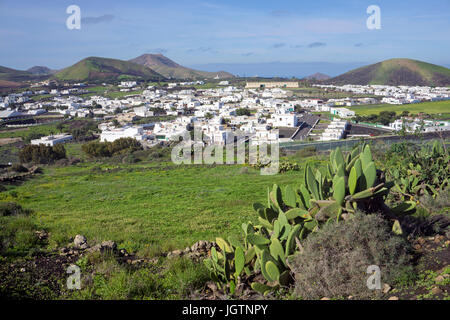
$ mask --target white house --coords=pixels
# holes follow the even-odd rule
[[[336,115],[342,118],[350,118],[355,116],[355,112],[346,108],[339,108],[333,107],[331,108],[330,109],[330,113],[334,115]]]
[[[37,139],[31,140],[31,144],[34,145],[39,145],[41,144],[49,146],[55,146],[53,145],[64,143],[73,139],[72,135],[66,134],[61,134],[59,135],[54,135],[43,137],[39,139]]]
[[[101,143],[102,142],[112,142],[121,138],[132,138],[137,140],[140,141],[146,140],[147,136],[145,132],[144,131],[142,126],[135,126],[131,127],[127,126],[127,127],[118,128],[107,130],[102,131],[100,138]]]
[[[296,115],[294,114],[272,114],[272,119],[269,119],[268,122],[273,124],[272,125],[275,127],[296,127],[298,124],[298,119]]]
[[[134,114],[135,112],[136,116],[143,117],[152,117],[154,114],[154,112],[149,110],[150,109],[146,106],[141,106],[143,107],[138,107],[134,108]]]

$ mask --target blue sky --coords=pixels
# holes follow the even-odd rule
[[[66,67],[88,56],[100,56],[127,60],[145,53],[162,53],[180,64],[191,66],[236,64],[243,65],[255,63],[296,63],[325,62],[336,64],[372,63],[395,57],[411,58],[448,66],[450,65],[450,0],[430,0],[426,1],[408,0],[391,1],[321,0],[310,1],[298,0],[267,1],[263,0],[226,0],[114,1],[94,0],[22,1],[0,0],[0,65],[21,69],[26,69],[35,65],[43,65],[56,69]],[[82,19],[81,30],[68,30],[65,23],[68,16],[65,9],[72,4],[80,6]],[[374,4],[381,8],[381,30],[370,30],[366,28],[367,7]]]

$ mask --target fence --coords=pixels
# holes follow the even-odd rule
[[[440,133],[442,137],[436,133],[425,133],[418,136],[413,135],[407,136],[386,136],[369,138],[351,139],[332,141],[321,142],[301,143],[296,142],[280,143],[280,149],[287,151],[297,151],[309,147],[313,147],[319,151],[326,151],[335,149],[339,147],[344,150],[350,149],[361,142],[372,143],[382,143],[389,145],[406,141],[416,143],[422,143],[434,140],[440,140],[441,138],[445,140],[446,144],[450,143],[450,131],[445,131]]]

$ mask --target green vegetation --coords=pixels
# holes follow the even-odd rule
[[[13,189],[16,193],[16,198],[7,193],[1,194],[1,201],[17,201],[26,208],[33,208],[55,239],[61,239],[63,244],[76,234],[83,234],[89,238],[101,240],[115,239],[121,247],[135,250],[144,248],[148,244],[156,245],[184,247],[192,244],[200,239],[213,240],[217,234],[224,235],[236,232],[237,226],[253,218],[251,206],[255,198],[263,200],[264,195],[260,192],[268,185],[274,183],[295,183],[299,178],[301,171],[272,176],[261,176],[260,171],[249,168],[246,174],[241,173],[242,166],[175,166],[169,162],[154,162],[157,157],[163,156],[162,151],[155,150],[148,160],[131,165],[125,164],[107,164],[87,162],[67,167],[52,167],[44,168],[44,173]]]
[[[29,142],[32,139],[36,139],[40,137],[52,134],[56,134],[60,131],[57,129],[57,123],[52,123],[50,124],[45,124],[23,128],[14,129],[0,130],[0,138],[14,138],[19,137]]]
[[[236,115],[239,116],[251,116],[251,111],[247,108],[240,108],[236,110]]]
[[[15,202],[0,202],[0,254],[3,256],[18,256],[31,255],[38,248],[35,248],[38,243],[38,240],[35,233],[36,227],[35,220],[29,217],[31,211],[23,208]]]
[[[227,288],[232,295],[241,278],[241,273],[251,276],[260,271],[267,283],[252,282],[252,288],[264,295],[272,291],[288,286],[292,281],[291,272],[292,268],[289,261],[293,259],[296,247],[302,247],[298,243],[305,239],[309,234],[314,233],[326,225],[351,218],[358,210],[368,214],[378,213],[391,217],[400,217],[415,212],[415,202],[398,203],[391,209],[384,203],[394,183],[385,182],[381,172],[377,172],[369,145],[358,145],[345,158],[339,147],[332,151],[325,170],[320,168],[314,170],[307,164],[303,177],[303,184],[298,187],[288,185],[283,191],[275,184],[272,190],[267,190],[267,206],[257,202],[253,206],[258,215],[258,224],[254,225],[250,222],[242,224],[244,243],[229,235],[228,242],[222,238],[215,238],[221,252],[212,249],[211,258],[204,261],[210,272],[211,279],[217,283],[220,288]],[[404,234],[398,219],[390,227],[395,234]]]
[[[365,122],[378,123],[386,126],[393,122],[398,118],[396,112],[394,111],[381,111],[378,115],[372,114],[367,116],[363,116],[357,115],[354,118],[355,121],[359,123],[360,122]]]
[[[20,151],[19,156],[21,163],[46,164],[54,163],[55,161],[66,158],[66,152],[64,147],[61,143],[54,146],[48,146],[41,144],[37,145],[27,145]]]
[[[146,300],[163,299],[167,300],[178,299],[182,299],[189,295],[193,290],[200,289],[208,279],[208,275],[204,266],[187,259],[182,259],[166,260],[142,269],[133,269],[117,262],[117,260],[113,257],[92,254],[79,260],[77,264],[82,267],[82,272],[85,276],[87,274],[93,278],[87,286],[80,291],[74,292],[70,297],[71,299],[120,300],[124,299],[129,300]]]
[[[142,150],[142,146],[137,140],[130,138],[122,138],[111,142],[91,142],[82,146],[82,150],[88,155],[92,157],[111,157],[117,155],[121,155],[130,154],[138,150]]]
[[[17,70],[1,66],[0,67],[0,80],[11,81],[24,81],[36,79],[37,77],[25,71]]]
[[[318,298],[322,295],[337,299],[351,295],[357,298],[368,297],[357,284],[361,277],[368,279],[361,265],[377,264],[392,271],[383,275],[383,280],[392,284],[418,281],[417,273],[405,253],[405,239],[409,229],[403,226],[417,218],[416,199],[400,199],[395,192],[389,169],[404,165],[402,161],[414,161],[405,155],[416,156],[406,149],[395,156],[384,155],[385,149],[360,145],[344,153],[339,149],[332,151],[326,161],[311,147],[281,159],[288,169],[275,176],[261,176],[260,170],[244,165],[175,165],[169,161],[171,148],[158,146],[148,150],[136,150],[125,140],[106,148],[110,155],[105,159],[103,152],[93,152],[101,157],[89,158],[83,150],[102,143],[73,143],[65,145],[67,156],[84,159],[69,165],[44,166],[43,172],[20,184],[5,185],[0,194],[0,230],[1,258],[19,264],[22,259],[39,262],[37,252],[54,252],[72,242],[75,234],[86,235],[91,245],[112,239],[121,247],[146,261],[133,264],[126,258],[98,252],[84,253],[75,263],[83,269],[82,290],[68,293],[58,291],[51,298],[88,299],[182,299],[208,295],[205,284],[210,278],[217,283],[220,294],[229,293],[238,298],[243,291],[251,286],[254,294],[274,293],[278,298]],[[218,247],[212,247],[207,260],[201,261],[164,257],[168,251],[189,246],[200,240],[215,240]],[[422,199],[430,202],[430,212],[420,213],[424,219],[438,212],[449,213],[448,191],[440,188],[435,199]],[[9,271],[0,265],[0,275],[7,285],[0,285],[0,293],[8,293],[17,286],[13,278],[21,275],[18,271],[11,279]],[[433,148],[425,148],[433,161],[449,155],[443,146],[436,143]],[[337,265],[341,276],[349,280],[340,287],[332,270],[316,272],[327,264]],[[307,281],[309,286],[301,285],[310,295],[298,289],[301,281]],[[19,293],[25,296],[36,296],[33,288],[29,293]],[[314,284],[324,282],[320,292]],[[350,269],[348,265],[359,265],[360,269]],[[57,278],[64,279],[65,274],[63,269]],[[262,192],[269,185],[275,185],[266,193]],[[351,245],[354,255],[346,254]],[[38,297],[49,296],[39,292]],[[42,234],[49,238],[42,241]],[[401,179],[397,184],[403,187]]]
[[[335,84],[384,85],[404,85],[441,86],[449,85],[450,80],[450,69],[443,67],[415,60],[407,59],[390,59],[378,63],[353,70],[327,81]]]
[[[382,283],[394,283],[409,267],[411,260],[409,253],[410,246],[404,238],[393,236],[388,223],[382,218],[376,214],[368,215],[359,213],[342,223],[333,223],[326,226],[306,239],[303,244],[303,250],[301,254],[297,255],[292,263],[295,274],[295,296],[305,299],[319,299],[326,297],[333,299],[344,299],[351,295],[356,299],[380,298],[382,294],[381,290],[367,290],[367,267],[374,265],[379,266]]]
[[[447,115],[450,119],[450,100],[445,100],[447,101],[429,102],[419,103],[415,104],[395,105],[386,104],[372,105],[363,105],[350,107],[349,109],[353,110],[356,114],[361,116],[376,115],[384,111],[396,112],[397,115],[399,115],[403,112],[407,111],[411,114],[416,114],[421,113],[433,115],[439,115],[437,114]]]
[[[446,146],[436,141],[432,146],[428,145],[419,146],[410,143],[396,144],[391,147],[386,154],[385,159],[385,165],[387,169],[387,175],[396,182],[394,191],[398,193],[402,199],[409,198],[414,199],[424,195],[429,195],[436,198],[439,193],[447,188],[450,184],[450,156],[444,147]]]
[[[304,86],[306,87],[292,88],[287,89],[293,92],[295,96],[299,97],[303,99],[342,99],[350,97],[356,98],[363,97],[376,97],[369,94],[358,94],[347,92],[343,92],[326,89],[325,90],[321,88],[315,87],[310,87]]]
[[[109,79],[116,79],[120,76],[127,75],[134,79],[155,80],[163,80],[162,76],[154,71],[144,66],[131,62],[113,59],[94,57],[90,57],[85,59],[84,59],[72,66],[62,70],[55,74],[55,77],[60,80],[85,81],[99,80],[103,81]]]
[[[206,78],[214,79],[218,75],[221,79],[228,78],[233,78],[233,75],[226,72],[221,71],[217,72],[207,72],[190,69],[182,66],[178,64],[166,57],[161,54],[144,54],[134,59],[130,60],[131,62],[148,67],[160,74],[169,79],[194,79],[203,80]]]

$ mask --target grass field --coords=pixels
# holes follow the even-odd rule
[[[241,165],[207,167],[203,166],[175,166],[171,163],[122,165],[97,165],[91,162],[69,167],[45,169],[45,174],[39,176],[2,194],[0,201],[14,201],[36,212],[40,225],[52,232],[52,239],[61,244],[67,243],[69,238],[82,233],[89,239],[117,241],[120,246],[132,250],[138,250],[153,245],[169,246],[183,248],[199,240],[214,240],[216,236],[227,236],[231,234],[238,234],[241,224],[250,220],[255,221],[257,217],[251,206],[255,202],[265,202],[267,187],[277,183],[282,185],[299,183],[302,175],[300,171],[270,176],[261,176],[258,170],[250,168],[245,173]],[[76,154],[78,149],[69,151]]]
[[[430,114],[438,114],[447,115],[450,119],[450,100],[446,100],[448,101],[428,102],[420,103],[416,104],[394,105],[387,104],[371,105],[366,105],[350,107],[350,109],[354,111],[359,115],[363,115],[378,114],[383,111],[395,111],[398,115],[404,111],[408,111],[412,114],[416,114],[422,112]]]
[[[355,98],[359,97],[363,97],[362,95],[349,92],[330,91],[328,92],[321,88],[313,87],[301,87],[297,88],[288,88],[287,90],[291,91],[297,96],[302,98],[306,98],[329,99],[340,99],[349,97],[353,97]],[[376,96],[370,95],[364,95],[364,97],[375,97]]]
[[[29,135],[34,133],[38,134],[49,135],[53,133],[58,133],[59,131],[57,128],[58,123],[53,123],[49,124],[44,124],[35,126],[31,126],[22,128],[8,129],[4,129],[0,130],[0,138],[13,138],[20,137],[24,139],[25,138]]]

